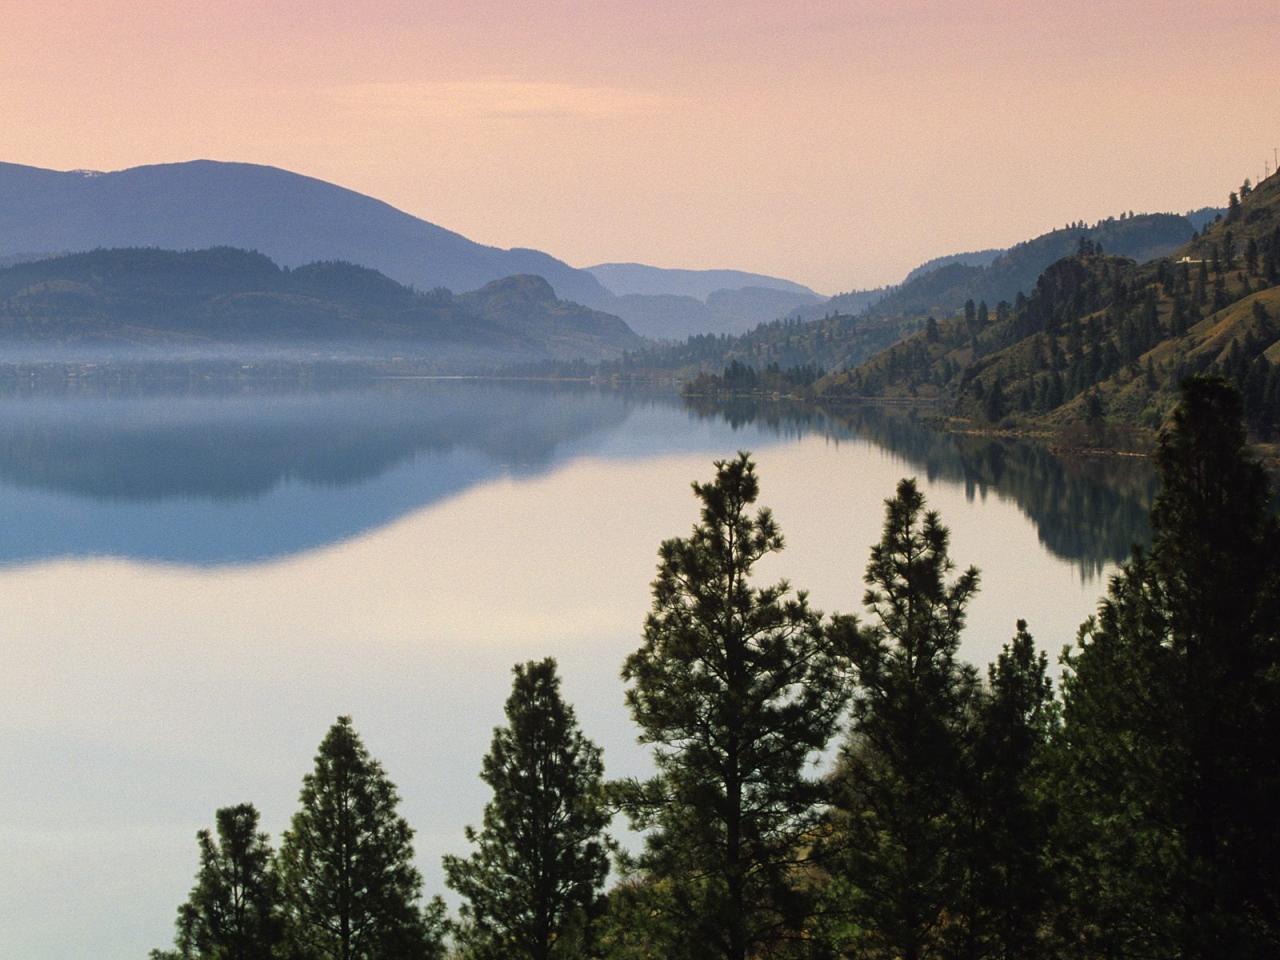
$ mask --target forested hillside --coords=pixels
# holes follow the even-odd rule
[[[881,315],[934,313],[941,316],[957,312],[969,298],[994,304],[1031,290],[1040,274],[1052,263],[1075,252],[1082,243],[1140,262],[1167,255],[1189,240],[1195,231],[1187,217],[1170,214],[1124,215],[1090,224],[1076,223],[1013,246],[984,264],[973,255],[945,259],[939,269],[919,272],[872,306],[870,310]]]
[[[961,316],[927,322],[922,330],[863,365],[828,376],[815,386],[818,395],[829,400],[860,397],[913,397],[938,399],[949,413],[990,423],[1015,421],[1058,426],[1082,422],[1101,429],[1109,423],[1152,428],[1164,421],[1180,381],[1192,373],[1217,372],[1242,389],[1250,428],[1268,438],[1280,422],[1280,286],[1280,176],[1272,176],[1254,188],[1248,182],[1230,197],[1227,214],[1171,255],[1145,264],[1114,255],[1086,237],[1079,238],[1076,251],[1047,268],[1027,295],[996,303],[968,301]]]
[[[1039,276],[1054,262],[1083,250],[1111,253],[1139,261],[1170,253],[1190,239],[1195,232],[1188,217],[1169,214],[1125,215],[1089,225],[1077,223],[1005,249],[937,257],[913,271],[899,287],[839,294],[824,302],[795,309],[784,316],[738,335],[697,335],[678,343],[651,347],[596,367],[555,368],[557,372],[609,377],[697,379],[690,391],[723,393],[788,391],[809,385],[817,375],[854,368],[912,334],[925,331],[928,317],[949,317],[971,301],[975,324],[982,313],[982,327],[990,322],[989,309],[983,306],[1033,293]],[[841,381],[828,384],[834,395],[848,395]]]
[[[443,288],[424,293],[402,285],[375,270],[340,262],[322,262],[285,270],[262,254],[228,248],[181,252],[152,249],[100,250],[0,268],[0,339],[12,343],[54,345],[85,343],[112,345],[163,344],[415,344],[432,355],[476,362],[553,357],[601,359],[643,342],[619,318],[558,299],[549,284],[540,277],[509,277],[460,297]]]

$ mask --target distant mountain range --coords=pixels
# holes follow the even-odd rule
[[[655,267],[636,263],[607,263],[585,268],[616,295],[675,295],[704,300],[717,292],[747,288],[760,288],[785,292],[817,300],[823,298],[809,287],[782,278],[736,270],[714,269],[698,270]]]
[[[1078,224],[1058,229],[1003,250],[988,250],[937,258],[908,275],[912,278],[897,287],[844,293],[800,308],[734,337],[695,336],[678,343],[651,348],[621,361],[606,361],[600,372],[611,375],[645,377],[694,377],[701,373],[720,373],[733,363],[759,372],[794,373],[794,378],[781,386],[803,384],[822,372],[850,370],[925,328],[929,316],[941,321],[963,311],[968,300],[987,304],[989,313],[995,313],[1001,301],[1012,305],[1033,292],[1041,275],[1055,262],[1078,252],[1082,244],[1140,262],[1171,254],[1196,233],[1188,217],[1170,214],[1126,215],[1089,225]],[[1207,210],[1200,213],[1201,222],[1213,224]]]
[[[285,268],[321,261],[341,261],[373,268],[400,283],[426,291],[440,286],[461,293],[514,274],[542,276],[560,297],[621,316],[647,337],[681,337],[700,332],[739,332],[821,298],[807,287],[778,278],[731,270],[673,270],[634,264],[605,264],[581,270],[537,249],[489,247],[354,191],[274,167],[200,160],[131,168],[117,172],[57,171],[0,162],[0,266],[51,254],[109,248],[154,247],[183,251],[224,246],[261,252]]]
[[[835,316],[857,317],[869,310],[882,319],[951,315],[970,299],[994,304],[1030,291],[1040,273],[1055,261],[1074,252],[1083,240],[1139,262],[1168,254],[1222,213],[1209,207],[1180,216],[1168,214],[1128,216],[1056,230],[1016,246],[941,256],[914,269],[897,288],[852,291],[827,299],[791,280],[743,271],[668,269],[633,263],[603,263],[580,270],[540,250],[486,246],[354,191],[273,167],[203,160],[132,168],[114,173],[62,172],[0,162],[0,267],[65,253],[109,249],[207,250],[221,247],[257,251],[284,269],[338,263],[376,270],[387,282],[417,290],[419,311],[439,287],[457,294],[450,309],[476,312],[461,295],[509,277],[540,277],[549,285],[534,292],[528,280],[513,285],[532,295],[524,330],[513,331],[510,303],[502,336],[542,338],[528,356],[563,358],[576,342],[587,359],[629,348],[619,330],[605,336],[604,313],[621,319],[637,333],[654,339],[680,341],[699,334],[740,336],[774,320],[815,322]],[[276,321],[246,319],[248,289],[204,307],[204,316],[222,315],[225,330],[309,329],[312,333],[336,324],[350,330],[355,301],[302,307],[310,293],[287,293],[275,288],[257,306],[283,311]],[[45,308],[87,334],[87,305],[50,288],[22,293],[26,304],[5,307],[10,325],[41,298]],[[546,308],[550,302],[581,304],[599,328],[583,341],[580,327],[555,331],[551,316],[569,317],[568,307]],[[105,314],[116,327],[102,337],[114,339],[126,325],[117,291],[102,287],[85,296],[111,305]],[[883,322],[870,342],[860,331],[853,353],[833,345],[830,360],[849,362],[869,344],[891,334]],[[364,315],[366,334],[397,327],[403,319],[389,320],[383,303]],[[195,334],[191,315],[183,314],[189,336],[214,336],[211,329]],[[312,307],[320,312],[307,323],[298,318]],[[761,332],[765,343],[777,340],[777,329]],[[801,337],[818,349],[829,339]],[[484,339],[473,315],[471,334]],[[489,343],[503,352],[516,344]]]
[[[503,277],[525,274],[544,277],[563,298],[593,305],[610,297],[593,275],[537,250],[489,247],[351,190],[274,167],[200,160],[191,162],[144,166],[109,173],[57,171],[0,163],[0,256],[36,252],[73,252],[102,248],[155,247],[184,250],[224,246],[259,251],[282,266],[293,267],[319,261],[344,261],[376,269],[396,281],[425,291],[440,286],[458,292],[476,289]]]
[[[496,280],[473,292],[455,295],[442,287],[421,293],[367,267],[329,260],[284,270],[264,254],[228,248],[181,252],[144,248],[125,248],[66,255],[0,268],[0,341],[16,344],[131,346],[146,344],[191,348],[233,344],[263,346],[288,344],[379,347],[383,352],[406,352],[437,365],[468,367],[543,359],[605,358],[642,345],[640,338],[615,316],[558,299],[552,287],[541,276],[519,275]]]

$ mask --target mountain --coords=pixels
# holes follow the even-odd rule
[[[198,249],[223,246],[257,250],[287,268],[319,261],[345,261],[376,269],[399,283],[427,290],[442,286],[454,291],[472,290],[506,276],[529,274],[544,277],[562,297],[596,306],[610,297],[594,276],[537,250],[486,246],[353,191],[320,180],[268,166],[201,160],[139,167],[108,173],[81,171],[61,172],[0,162],[0,257],[39,251],[83,251],[101,248],[147,247]]]
[[[594,372],[611,377],[675,377],[690,381],[687,390],[706,394],[812,394],[833,402],[879,396],[934,399],[959,415],[972,414],[976,398],[962,399],[964,379],[980,360],[1020,339],[1045,311],[1071,314],[1071,323],[1080,320],[1087,305],[1099,310],[1117,271],[1153,277],[1163,262],[1172,270],[1167,255],[1193,249],[1175,245],[1176,237],[1186,241],[1195,233],[1186,218],[1172,215],[1123,216],[1088,226],[1079,224],[1051,232],[1003,251],[985,267],[969,258],[984,259],[991,251],[937,259],[940,265],[889,291],[852,291],[737,336],[697,336],[680,343],[651,348],[600,365]],[[1239,224],[1263,223],[1266,215],[1255,212],[1270,189],[1270,181],[1253,191],[1232,217]],[[1111,265],[1090,280],[1072,276],[1069,264],[1082,258]],[[991,307],[982,299],[969,317],[957,316],[973,293],[992,295]],[[1244,291],[1246,286],[1238,280],[1225,283],[1222,299]],[[1207,229],[1202,246],[1221,234],[1225,219]],[[1266,240],[1255,235],[1260,269]],[[1135,259],[1105,255],[1119,251],[1149,262],[1140,267]],[[1132,297],[1127,279],[1117,288]],[[1039,363],[1035,354],[1019,362]],[[1132,350],[1131,329],[1124,349]]]
[[[870,308],[881,315],[904,314],[946,316],[960,310],[967,300],[985,301],[992,306],[1003,300],[1012,302],[1019,293],[1029,293],[1041,273],[1054,262],[1075,252],[1083,243],[1101,247],[1107,252],[1142,262],[1170,254],[1191,238],[1195,230],[1188,218],[1172,214],[1147,214],[1105,219],[1090,226],[1080,223],[1046,233],[1007,249],[984,265],[980,261],[986,254],[942,258],[940,267],[927,271],[919,270]]]
[[[979,422],[1032,426],[1074,432],[1090,443],[1114,443],[1125,430],[1148,431],[1160,427],[1174,402],[1178,385],[1187,375],[1214,372],[1240,388],[1251,429],[1264,440],[1280,432],[1280,173],[1232,197],[1225,215],[1171,254],[1146,263],[1116,256],[1086,240],[1075,253],[1048,266],[1028,295],[985,316],[979,313],[926,323],[925,328],[857,367],[826,376],[813,389],[826,400],[884,397],[933,399],[945,414]]]
[[[491,282],[479,290],[457,296],[456,302],[476,315],[506,330],[534,340],[544,352],[554,357],[589,358],[615,355],[627,349],[636,349],[642,345],[641,339],[619,317],[559,299],[551,285],[540,276],[520,275]]]
[[[178,252],[155,249],[125,248],[66,255],[0,269],[0,340],[24,344],[179,345],[245,345],[336,344],[412,351],[423,359],[460,365],[545,359],[605,358],[643,343],[619,318],[559,299],[542,277],[516,276],[492,282],[475,293],[456,296],[443,288],[421,293],[367,267],[331,261],[283,269],[262,253],[225,248]]]
[[[1009,248],[995,248],[935,257],[910,270],[898,287],[853,291],[837,295],[824,302],[798,308],[790,314],[806,321],[833,314],[857,315],[870,310],[882,317],[897,315],[922,317],[931,313],[945,316],[958,310],[970,299],[994,304],[1029,291],[1040,273],[1051,263],[1075,251],[1082,240],[1142,261],[1170,253],[1221,211],[1207,207],[1180,217],[1170,214],[1127,216],[1100,221],[1091,227],[1081,223],[1047,233]]]
[[[986,267],[1007,251],[1003,248],[992,248],[986,250],[967,252],[936,257],[921,264],[909,272],[902,282],[904,285],[924,275],[944,267],[958,264],[968,267]]]
[[[699,270],[664,268],[634,263],[606,263],[584,268],[617,296],[633,295],[672,295],[688,297],[703,301],[718,291],[757,288],[783,291],[816,299],[822,299],[817,293],[808,287],[786,279],[742,271],[723,269]]]
[[[700,334],[734,334],[746,332],[757,325],[792,313],[801,308],[823,302],[821,297],[805,286],[784,279],[734,270],[691,270],[659,268],[640,264],[616,263],[586,268],[615,296],[597,305],[619,315],[637,332],[652,339],[677,340]]]

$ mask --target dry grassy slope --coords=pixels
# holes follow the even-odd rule
[[[1183,362],[1207,366],[1225,357],[1233,344],[1243,344],[1251,335],[1256,343],[1271,343],[1263,352],[1272,364],[1280,361],[1279,323],[1265,329],[1254,316],[1254,303],[1261,303],[1271,318],[1280,318],[1280,286],[1252,294],[1205,318],[1190,328],[1184,337],[1166,339],[1140,358],[1138,371],[1127,370],[1099,384],[1096,388],[1110,417],[1155,428],[1164,421],[1174,404],[1173,373]],[[1041,419],[1047,425],[1063,425],[1084,420],[1086,395],[1082,394]],[[1148,384],[1145,369],[1149,362],[1158,383],[1153,391]],[[1167,311],[1168,300],[1162,304]]]
[[[890,397],[944,398],[958,416],[978,416],[980,404],[970,389],[976,379],[986,391],[998,378],[1006,395],[1013,395],[1046,371],[1040,360],[1052,346],[1046,335],[1034,333],[1007,346],[1010,331],[993,322],[978,335],[980,357],[975,361],[962,320],[955,318],[939,322],[937,339],[930,341],[923,331],[877,355],[856,369],[831,374],[814,386],[817,395],[832,398],[861,394]],[[1274,331],[1262,328],[1254,316],[1254,303],[1261,303],[1280,331],[1280,287],[1250,294],[1198,322],[1181,337],[1167,337],[1133,364],[1095,386],[1110,417],[1137,425],[1158,426],[1174,395],[1173,379],[1181,370],[1206,368],[1251,334],[1255,345],[1263,345],[1267,360],[1280,363],[1280,344]],[[1264,248],[1280,225],[1280,173],[1260,183],[1242,201],[1235,214],[1209,226],[1203,235],[1168,259],[1211,260],[1215,243],[1221,252],[1229,230],[1234,244],[1236,269],[1224,273],[1226,292],[1233,298],[1245,292],[1242,268],[1246,245],[1251,238]],[[1174,299],[1157,283],[1158,261],[1142,266],[1110,257],[1076,259],[1087,269],[1112,271],[1132,289],[1155,287],[1159,327],[1170,330]],[[1015,411],[1013,415],[1024,422],[1060,425],[1083,419],[1087,396],[1083,393],[1037,419],[1032,413]],[[1117,335],[1109,305],[1081,319],[1080,325],[1095,324],[1110,338]],[[1066,350],[1067,336],[1058,336],[1058,348]],[[1262,280],[1255,276],[1249,282],[1254,289]],[[1189,267],[1193,278],[1199,265]]]

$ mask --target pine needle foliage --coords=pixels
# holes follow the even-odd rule
[[[796,934],[812,904],[800,868],[817,816],[822,786],[807,770],[832,736],[846,703],[848,686],[842,660],[803,591],[793,594],[786,581],[755,587],[752,576],[756,563],[783,548],[783,538],[769,509],[751,510],[760,492],[754,464],[745,452],[717,463],[714,481],[692,485],[701,505],[701,519],[689,536],[662,543],[651,611],[646,620],[642,646],[625,661],[626,701],[646,743],[653,745],[656,774],[650,781],[622,783],[618,794],[635,827],[646,832],[646,846],[636,865],[645,879],[663,890],[661,927],[676,931],[678,940],[654,948],[664,956],[699,955],[737,960],[765,954]]]

